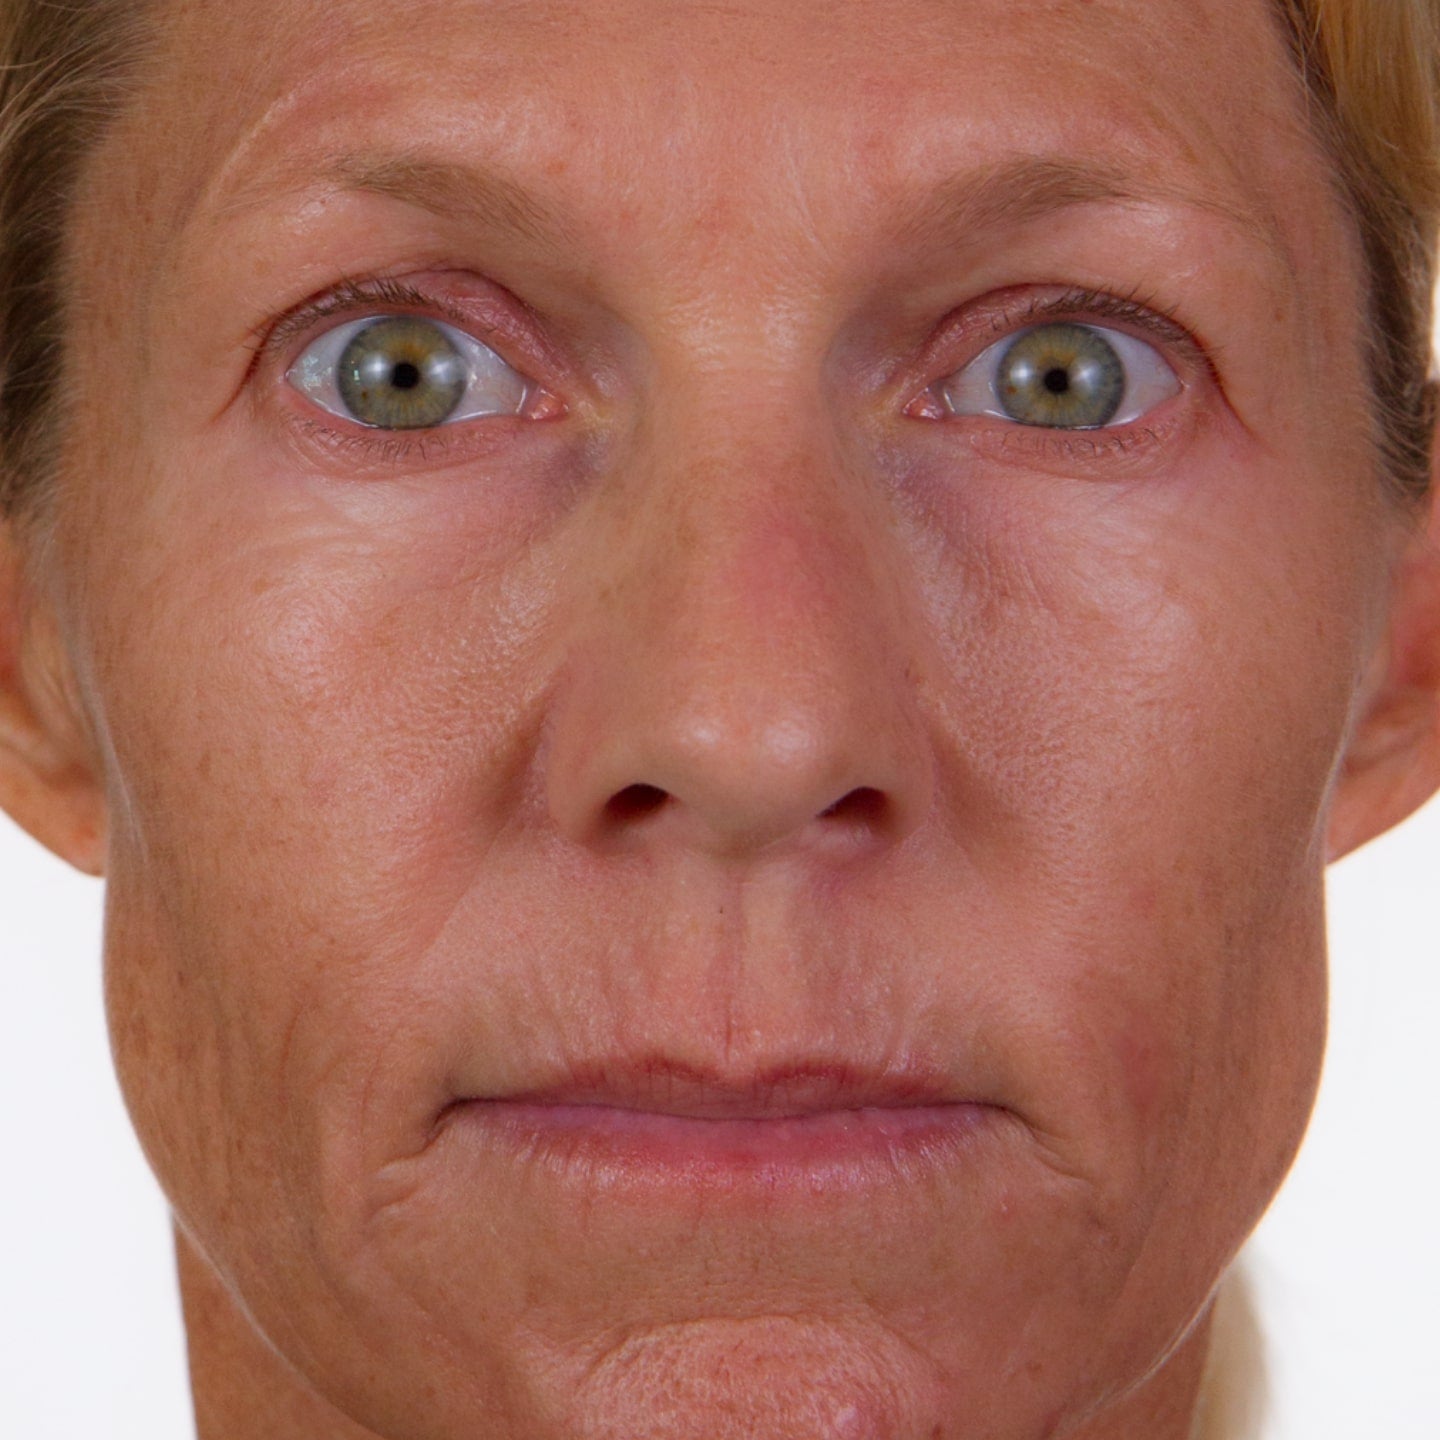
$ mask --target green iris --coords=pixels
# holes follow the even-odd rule
[[[1119,409],[1126,391],[1126,373],[1116,349],[1094,328],[1072,323],[1055,323],[1035,327],[1020,334],[1002,355],[996,372],[995,390],[1007,417],[1027,425],[1063,428],[1090,428],[1108,425]]]
[[[343,350],[337,365],[337,389],[350,414],[363,424],[390,429],[416,429],[439,425],[456,410],[465,394],[470,379],[469,364],[438,324],[416,316],[393,316],[375,320],[353,335]]]

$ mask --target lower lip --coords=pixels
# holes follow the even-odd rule
[[[759,1186],[770,1192],[788,1185],[862,1188],[949,1166],[1001,1112],[989,1105],[964,1103],[893,1107],[880,1106],[773,1117],[715,1118],[668,1114],[597,1104],[550,1104],[514,1101],[469,1101],[452,1108],[451,1120],[480,1128],[488,1141],[543,1165],[582,1169],[595,1178],[622,1185],[745,1188]]]

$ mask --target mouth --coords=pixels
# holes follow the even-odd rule
[[[735,1078],[664,1060],[638,1064],[604,1065],[509,1095],[462,1098],[448,1106],[441,1124],[461,1126],[518,1159],[623,1189],[762,1190],[769,1196],[792,1186],[807,1191],[868,1189],[950,1163],[1008,1111],[999,1106],[951,1094],[940,1077],[915,1071],[869,1072],[842,1065],[793,1063]]]

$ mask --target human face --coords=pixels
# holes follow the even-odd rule
[[[273,1381],[383,1437],[1182,1435],[1210,1290],[1286,1170],[1310,1105],[1323,1032],[1322,829],[1399,542],[1367,454],[1353,248],[1259,0],[678,5],[671,3],[226,3],[176,5],[143,100],[93,159],[77,234],[67,474],[51,552],[55,617],[106,790],[107,976],[118,1068],[139,1132],[177,1213],[192,1274],[293,1366]],[[301,390],[294,366],[335,325],[392,312],[442,320],[488,345],[528,383],[511,409],[422,430],[367,430]],[[1124,334],[1155,383],[1139,412],[1084,431],[949,410],[943,384],[1012,332],[1063,320]]]

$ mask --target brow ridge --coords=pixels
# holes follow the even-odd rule
[[[1180,204],[1215,213],[1280,255],[1286,254],[1277,228],[1266,218],[1216,197],[1175,183],[1147,178],[1141,185],[1127,169],[1105,161],[1071,157],[1023,156],[1002,161],[979,173],[949,176],[905,216],[896,231],[896,241],[909,246],[1022,229],[1050,216],[1085,205],[1106,203],[1124,205]]]

